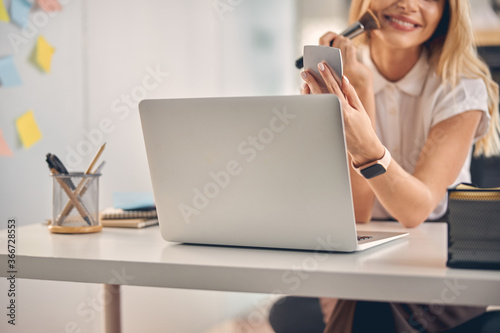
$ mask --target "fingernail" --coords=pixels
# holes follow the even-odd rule
[[[319,62],[318,67],[320,71],[324,71],[325,69],[324,65],[322,64],[324,63],[320,63]]]
[[[302,73],[301,71],[301,76],[303,79],[307,79],[307,74],[304,70]]]
[[[344,75],[343,76],[344,80],[348,83],[350,83],[349,79]]]

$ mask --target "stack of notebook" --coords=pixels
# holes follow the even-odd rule
[[[152,194],[148,193],[128,192],[121,193],[113,193],[113,207],[108,208],[101,212],[100,217],[101,224],[105,227],[118,227],[141,228],[158,224],[157,212],[154,203]]]

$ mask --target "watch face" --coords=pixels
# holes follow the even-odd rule
[[[372,165],[363,169],[360,171],[363,176],[368,179],[375,177],[382,174],[386,172],[386,171],[385,167],[380,164],[377,163],[377,164]]]

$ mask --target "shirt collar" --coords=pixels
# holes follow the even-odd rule
[[[388,86],[396,86],[401,91],[409,95],[416,96],[420,95],[424,85],[426,76],[428,75],[429,65],[427,57],[427,51],[423,49],[417,62],[413,67],[403,78],[398,81],[394,82],[389,81],[381,75],[371,59],[370,53],[367,47],[363,52],[363,62],[372,70],[374,83],[374,93],[376,94]]]

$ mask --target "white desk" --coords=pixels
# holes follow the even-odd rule
[[[320,253],[299,251],[203,246],[168,243],[161,238],[158,226],[138,230],[132,229],[104,228],[101,233],[76,235],[50,234],[46,227],[40,224],[17,228],[17,278],[96,283],[103,283],[117,295],[115,303],[109,304],[108,311],[116,311],[111,317],[110,331],[119,330],[119,285],[126,285],[287,294],[307,296],[326,296],[351,299],[472,305],[500,305],[500,271],[450,269],[446,267],[446,223],[427,223],[410,231],[410,237],[379,246],[359,253]],[[1,276],[7,276],[7,230],[1,230],[0,237]],[[404,229],[398,224],[391,222],[372,222],[371,224],[358,226],[358,230],[373,229],[387,231],[396,231]]]

